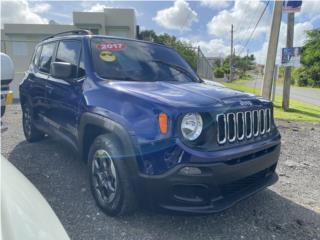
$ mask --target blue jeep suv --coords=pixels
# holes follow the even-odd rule
[[[87,31],[81,30],[51,36],[37,45],[32,61],[20,86],[20,97],[23,114],[23,128],[26,139],[30,142],[41,140],[46,134],[57,137],[69,144],[88,165],[92,193],[98,206],[109,215],[128,214],[142,204],[157,206],[163,209],[189,213],[207,213],[220,211],[276,182],[278,177],[275,172],[280,150],[280,136],[273,119],[273,106],[271,102],[253,95],[221,87],[205,84],[180,55],[173,49],[164,45],[135,40],[97,35],[92,35]]]

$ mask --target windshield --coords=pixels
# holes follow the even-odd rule
[[[92,55],[95,71],[101,78],[116,80],[139,81],[159,81],[194,82],[200,81],[198,77],[182,57],[174,50],[165,46],[135,41],[119,39],[113,39],[100,37],[96,37],[91,40]]]

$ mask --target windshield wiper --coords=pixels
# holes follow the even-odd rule
[[[134,81],[138,82],[141,80],[135,79],[133,78],[128,76],[122,77],[111,77],[107,76],[109,77],[103,77],[106,79],[112,80],[127,81]]]
[[[151,62],[154,62],[163,64],[168,66],[178,71],[183,74],[188,76],[191,80],[198,82],[200,82],[202,81],[198,78],[194,76],[186,69],[185,68],[175,64],[168,63],[158,59],[154,59],[156,60],[151,60]]]

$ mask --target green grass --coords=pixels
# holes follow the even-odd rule
[[[274,114],[276,119],[295,120],[310,122],[320,123],[320,106],[318,106],[291,99],[290,102],[290,108],[288,111],[284,111],[281,106],[282,104],[282,96],[277,96],[275,97],[274,108]],[[225,86],[229,88],[246,92],[252,93],[258,95],[260,95],[260,89],[242,85],[239,84],[239,80],[235,82],[229,83],[224,83]]]
[[[300,87],[296,85],[293,86],[295,87],[307,89],[320,91],[320,88],[318,87]]]

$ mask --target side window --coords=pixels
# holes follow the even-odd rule
[[[40,53],[41,53],[42,46],[38,46],[38,47],[35,52],[34,59],[33,57],[33,62],[34,66],[38,66],[39,61],[40,57]]]
[[[78,77],[77,76],[77,72],[80,54],[81,52],[81,43],[80,41],[72,40],[63,40],[65,41],[60,41],[57,52],[57,55],[55,61],[58,62],[64,62],[69,63],[72,65],[73,71],[72,76]]]
[[[78,77],[82,77],[85,76],[84,60],[84,54],[82,50],[79,64],[78,73]]]
[[[42,48],[42,49],[39,61],[39,69],[41,72],[48,73],[50,72],[50,64],[51,64],[54,52],[56,43],[54,42],[52,43],[44,44]]]

